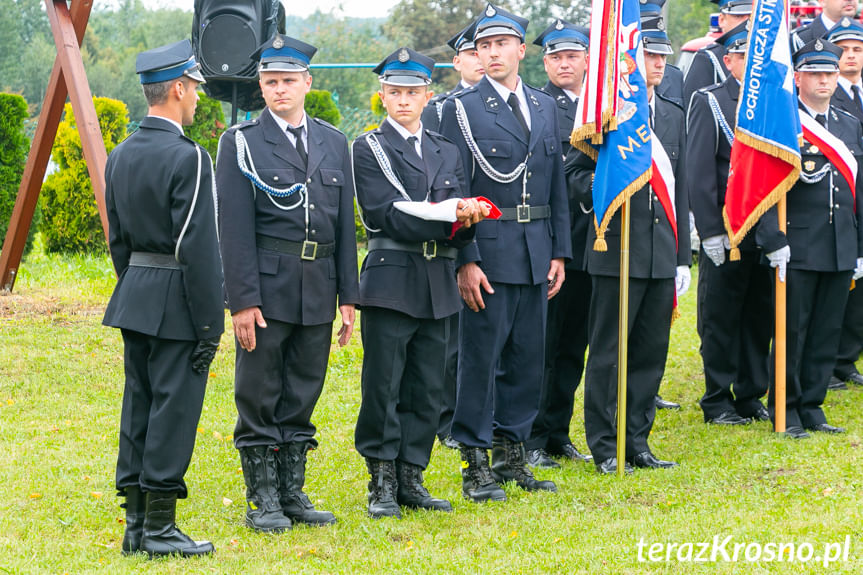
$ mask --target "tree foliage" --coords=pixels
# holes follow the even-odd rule
[[[24,134],[24,121],[28,116],[27,103],[21,95],[0,93],[0,249],[2,247],[17,196],[24,169],[29,148],[29,143]],[[35,226],[31,226],[27,244],[28,250],[32,240]]]
[[[219,139],[226,128],[225,116],[220,102],[200,92],[193,124],[184,128],[185,134],[205,148],[212,158],[216,157]]]
[[[47,178],[43,185],[41,197],[42,219],[41,229],[47,252],[104,252],[107,248],[82,147],[71,104],[67,104],[64,111],[65,117],[59,126],[51,156],[60,169]],[[104,143],[108,154],[126,135],[126,127],[129,120],[127,106],[121,101],[105,98],[94,98],[93,102],[97,113]]]
[[[325,90],[312,90],[305,96],[304,108],[307,114],[314,118],[318,118],[327,122],[334,126],[338,126],[341,120],[341,115],[338,108],[335,103],[330,92]]]

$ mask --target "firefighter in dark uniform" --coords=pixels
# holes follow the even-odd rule
[[[456,87],[442,94],[434,95],[423,110],[421,117],[424,129],[439,132],[441,115],[444,101],[450,96],[476,84],[484,74],[484,70],[478,58],[472,38],[466,36],[466,32],[471,29],[472,23],[448,40],[448,44],[456,53],[452,60],[454,68],[460,75],[460,82]],[[457,382],[458,337],[458,313],[450,317],[450,326],[446,364],[446,376],[441,404],[441,412],[437,435],[443,445],[452,449],[458,449],[458,443],[452,439],[451,432],[452,417],[455,409]]]
[[[495,484],[514,480],[523,490],[557,490],[553,482],[536,480],[526,465],[524,442],[528,439],[540,400],[543,372],[547,299],[557,294],[564,279],[564,261],[571,258],[569,211],[562,162],[556,103],[548,94],[523,84],[518,75],[518,63],[524,57],[527,20],[489,5],[473,29],[473,39],[487,75],[476,85],[446,100],[440,131],[457,145],[468,175],[465,196],[485,196],[502,209],[500,220],[479,222],[475,242],[460,250],[458,262],[459,289],[469,308],[461,312],[457,402],[451,435],[461,444],[463,494],[474,501],[506,499],[504,491]],[[493,468],[489,468],[487,448],[493,447]]]
[[[472,28],[473,22],[448,40],[447,44],[456,52],[452,59],[453,67],[460,75],[460,81],[455,87],[441,94],[434,94],[421,114],[421,120],[425,129],[439,132],[440,122],[444,101],[450,96],[478,83],[484,74],[484,70],[478,58],[473,41],[465,34]]]
[[[670,63],[666,63],[665,69],[662,82],[656,89],[657,93],[667,99],[681,106],[684,106],[683,92],[684,80],[684,75],[680,68]],[[648,17],[661,17],[666,0],[639,0],[640,16],[642,19]],[[679,408],[679,405],[661,400],[657,401],[657,408]]]
[[[344,346],[352,334],[358,287],[352,177],[347,139],[331,125],[305,115],[303,101],[313,82],[307,68],[316,48],[279,33],[259,48],[253,58],[259,59],[259,83],[267,106],[258,118],[231,128],[221,137],[217,162],[217,189],[219,194],[221,243],[228,306],[232,316],[236,340],[235,395],[238,417],[233,440],[239,451],[247,490],[246,524],[256,530],[276,532],[291,528],[292,521],[320,526],[336,522],[332,512],[316,511],[303,490],[307,452],[317,446],[311,417],[325,379],[337,303],[342,319],[338,342]]]
[[[846,0],[818,0],[822,10],[820,15],[808,23],[795,29],[791,33],[791,47],[794,51],[798,50],[804,45],[818,38],[822,38],[840,22],[844,16],[854,20],[858,7],[857,3]]]
[[[768,388],[768,357],[773,329],[773,315],[771,307],[771,273],[760,262],[760,253],[751,234],[740,244],[740,261],[728,261],[729,243],[722,217],[741,80],[743,75],[748,32],[744,22],[716,40],[729,50],[724,59],[731,73],[724,83],[700,90],[694,94],[689,112],[688,139],[689,147],[686,168],[691,207],[701,240],[698,286],[698,326],[705,377],[705,392],[700,402],[706,423],[736,425],[751,423],[751,419],[765,421],[770,417],[761,401]]]
[[[683,93],[684,106],[687,111],[691,105],[692,95],[699,89],[723,82],[729,77],[729,71],[723,58],[726,53],[725,45],[718,38],[715,42],[701,49],[695,54],[685,77]],[[711,0],[719,5],[719,28],[725,34],[735,27],[748,20],[752,11],[753,0]]]
[[[660,17],[648,17],[641,21],[651,129],[668,156],[675,179],[673,193],[674,214],[667,214],[651,185],[644,186],[631,197],[629,331],[626,455],[625,467],[662,468],[674,467],[676,463],[656,458],[647,443],[655,414],[655,398],[664,372],[675,296],[682,296],[689,287],[691,253],[689,244],[688,197],[682,171],[686,146],[685,115],[681,107],[657,94],[655,88],[660,84],[666,58],[672,51]],[[589,326],[589,351],[585,379],[585,426],[587,441],[598,471],[604,474],[617,472],[616,427],[618,338],[621,213],[611,219],[607,236],[608,250],[604,252],[588,249],[587,268],[593,281]],[[592,206],[592,184],[595,162],[582,152],[574,148],[567,157],[566,168],[569,186],[585,206]],[[596,236],[596,226],[590,226],[587,245],[592,247]],[[672,226],[671,216],[676,218],[677,239]]]
[[[569,428],[573,412],[574,394],[581,380],[587,344],[587,321],[590,301],[591,281],[585,269],[584,255],[588,227],[593,219],[589,210],[583,210],[580,203],[570,198],[569,208],[571,229],[572,259],[566,265],[566,281],[557,296],[549,300],[546,333],[545,366],[542,401],[526,445],[528,464],[535,467],[560,467],[551,457],[556,456],[578,461],[588,461],[592,458],[578,451],[569,438]],[[574,125],[578,100],[584,78],[589,37],[589,29],[558,19],[533,42],[543,48],[543,61],[549,80],[542,89],[555,99],[561,142],[561,152],[564,157],[570,148],[569,137]]]
[[[863,274],[863,227],[858,224],[863,218],[863,127],[855,117],[830,106],[830,98],[836,86],[842,49],[826,40],[817,39],[805,45],[794,54],[795,80],[798,90],[800,116],[809,115],[839,141],[834,145],[853,158],[848,180],[841,173],[841,168],[831,162],[823,149],[804,139],[801,149],[802,170],[799,179],[787,194],[787,231],[780,231],[775,207],[764,214],[756,229],[756,240],[773,266],[779,268],[779,281],[787,281],[786,435],[796,439],[808,437],[807,430],[834,434],[844,432],[843,428],[828,424],[822,408],[839,343],[843,315],[852,277],[857,278]],[[770,411],[774,416],[774,386],[768,399]]]
[[[863,122],[863,82],[861,82],[861,68],[863,68],[863,27],[859,22],[848,17],[843,17],[840,21],[828,34],[826,38],[844,50],[840,60],[840,74],[837,88],[831,99],[831,105],[855,116],[859,121]],[[863,377],[857,369],[855,364],[863,350],[863,289],[855,289],[849,293],[844,316],[836,363],[829,387],[831,389],[844,389],[847,382],[863,386]]]
[[[111,258],[119,279],[104,316],[103,324],[121,329],[124,343],[125,382],[116,477],[116,490],[126,498],[126,525],[122,553],[200,555],[214,551],[211,543],[193,541],[174,525],[176,499],[188,497],[184,478],[192,455],[211,362],[224,329],[221,265],[218,248],[211,159],[205,150],[184,135],[182,126],[192,124],[198,98],[196,88],[203,80],[188,40],[140,53],[135,64],[150,109],[137,130],[113,150],[106,163],[106,200]]]
[[[379,128],[361,135],[352,146],[357,199],[369,236],[369,250],[359,279],[363,346],[362,400],[355,432],[356,449],[365,458],[370,475],[368,513],[372,517],[401,517],[400,506],[451,512],[450,502],[432,497],[423,485],[422,471],[427,467],[436,434],[444,385],[450,317],[462,307],[455,276],[455,257],[458,249],[473,240],[474,225],[483,217],[478,201],[460,199],[465,177],[457,148],[439,134],[424,129],[419,117],[431,94],[427,89],[435,61],[407,48],[399,48],[374,68],[381,81],[380,97],[388,115]],[[445,221],[429,219],[401,211],[399,205],[407,203],[419,208],[451,199]]]

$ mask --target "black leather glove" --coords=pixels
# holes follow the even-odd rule
[[[220,336],[214,338],[199,340],[191,355],[192,369],[197,373],[207,373],[217,351],[219,346]]]

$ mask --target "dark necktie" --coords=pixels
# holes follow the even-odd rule
[[[852,99],[856,106],[858,111],[863,109],[863,97],[861,97],[861,88],[856,84],[852,86],[853,97]]]
[[[526,139],[529,139],[530,133],[527,123],[522,113],[518,99],[515,93],[511,92],[510,96],[508,97],[507,102],[516,118],[518,122],[521,126],[524,132]]]
[[[409,145],[411,150],[418,156],[416,157],[421,157],[418,151],[417,150],[417,146],[418,138],[415,136],[409,136],[406,140]]]
[[[293,134],[295,138],[295,146],[299,156],[303,164],[307,166],[308,158],[304,143],[303,144],[302,136],[304,127],[302,126],[294,127],[288,126],[287,130]]]
[[[648,105],[649,111],[649,123],[651,130],[653,130],[655,126],[654,119],[655,114],[654,113],[654,109],[652,106]]]
[[[826,116],[823,114],[816,114],[815,119],[821,126],[826,128]]]

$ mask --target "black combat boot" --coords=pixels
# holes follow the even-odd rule
[[[522,489],[528,491],[544,490],[553,492],[557,491],[556,485],[551,481],[544,481],[536,480],[527,466],[524,444],[520,442],[515,442],[500,436],[495,436],[493,440],[491,473],[495,481],[501,485],[512,480]]]
[[[316,510],[306,494],[302,491],[305,481],[306,454],[311,448],[311,442],[294,442],[281,445],[278,454],[280,486],[279,491],[279,499],[283,513],[293,521],[315,526],[321,526],[336,523],[336,517],[329,511],[320,511]]]
[[[140,550],[147,553],[150,557],[176,554],[184,557],[211,554],[214,550],[213,545],[208,541],[194,541],[180,530],[175,523],[177,493],[146,492],[146,508]]]
[[[399,505],[415,509],[424,509],[448,512],[452,511],[452,506],[449,501],[432,497],[423,485],[422,467],[402,461],[396,461],[397,477],[397,501]]]
[[[369,493],[368,513],[372,518],[393,517],[400,519],[401,515],[399,507],[396,501],[395,495],[398,488],[397,484],[395,462],[389,461],[367,458],[366,462],[371,478],[368,485]]]
[[[245,518],[246,525],[256,531],[277,533],[290,529],[292,525],[290,519],[284,515],[279,499],[279,483],[278,462],[279,448],[275,446],[252,446],[239,449],[246,489],[247,508]]]
[[[493,501],[503,501],[507,499],[504,491],[495,482],[490,471],[487,450],[483,448],[461,446],[460,451],[462,463],[462,476],[463,480],[462,489],[464,497],[476,502]]]
[[[122,544],[122,554],[126,555],[138,552],[140,548],[143,531],[144,521],[146,509],[146,500],[145,495],[138,486],[125,487],[126,498],[125,503],[120,506],[126,509],[125,520],[125,529]]]

